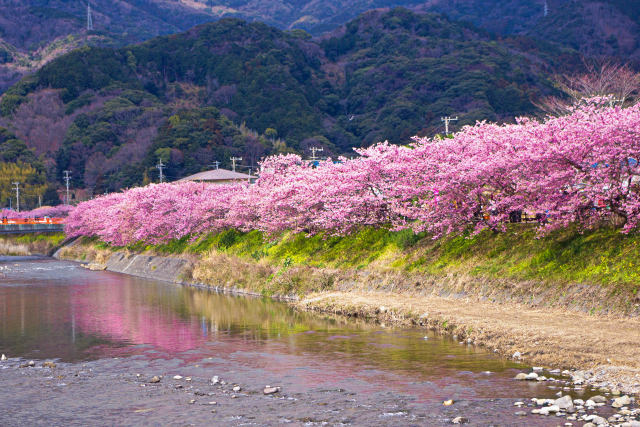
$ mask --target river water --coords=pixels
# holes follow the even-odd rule
[[[527,367],[496,357],[484,349],[464,344],[417,329],[397,329],[348,320],[295,311],[285,304],[268,299],[232,296],[109,272],[91,272],[74,263],[44,258],[18,257],[0,257],[0,353],[27,359],[51,359],[76,364],[115,358],[142,358],[146,360],[170,360],[182,367],[207,359],[215,369],[243,373],[247,378],[276,377],[292,392],[311,388],[346,389],[357,395],[384,390],[409,398],[413,405],[424,403],[439,405],[446,399],[474,401],[487,406],[496,399],[523,399],[533,397],[553,397],[555,391],[542,384],[514,381],[513,377]],[[512,400],[498,409],[513,417]],[[529,418],[527,425],[538,424]]]

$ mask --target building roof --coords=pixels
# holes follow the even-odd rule
[[[211,170],[202,172],[180,179],[179,181],[226,181],[249,180],[257,178],[249,174],[240,173],[224,169],[215,169]]]

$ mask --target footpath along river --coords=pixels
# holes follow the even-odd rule
[[[49,425],[345,425],[451,425],[454,419],[474,425],[564,425],[566,419],[528,414],[531,409],[514,407],[515,401],[529,402],[532,397],[555,398],[561,387],[546,383],[513,380],[514,376],[528,367],[500,359],[483,349],[415,329],[393,329],[368,323],[295,311],[286,304],[267,299],[222,295],[204,290],[106,272],[91,272],[74,263],[34,257],[0,257],[0,353],[7,354],[8,360],[0,362],[0,426]],[[266,385],[281,388],[272,395],[263,394]],[[590,392],[572,393],[573,397],[588,398]],[[53,361],[55,366],[43,367],[44,361]],[[32,359],[36,366],[24,367]],[[452,398],[450,407],[442,403]],[[528,415],[515,415],[523,409]]]

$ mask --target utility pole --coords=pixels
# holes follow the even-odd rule
[[[42,207],[42,195],[40,194],[38,194],[38,203],[39,207]]]
[[[448,135],[450,134],[449,129],[449,123],[452,121],[457,121],[458,119],[457,115],[455,118],[454,118],[447,116],[448,117],[443,117],[442,116],[441,121],[445,123],[445,134]]]
[[[315,147],[311,147],[310,150],[312,152],[311,159],[313,161],[317,160],[316,152],[323,152],[323,148]]]
[[[15,185],[16,195],[17,204],[16,205],[16,211],[19,212],[20,212],[19,193],[19,189],[20,183],[18,182],[14,182],[11,184]]]
[[[213,166],[217,171],[219,168],[220,163],[219,161],[215,161],[210,165]]]
[[[93,31],[94,29],[93,24],[91,11],[90,4],[89,2],[87,5],[87,31]]]
[[[236,161],[242,161],[242,158],[240,157],[231,157],[232,165],[232,171],[235,172],[236,170]]]
[[[67,170],[64,171],[65,176],[64,179],[66,183],[66,205],[69,205],[69,191],[70,177],[71,171]]]
[[[620,102],[621,107],[624,102],[624,99],[620,99],[615,97],[616,96],[612,96],[609,98],[609,102],[610,108],[613,108],[615,105],[615,103]]]
[[[159,171],[159,177],[160,183],[163,183],[163,168],[167,165],[164,165],[160,158],[158,165],[157,163],[156,167]]]

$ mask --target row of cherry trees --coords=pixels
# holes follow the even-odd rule
[[[44,206],[32,210],[19,212],[7,209],[0,209],[0,218],[12,218],[16,219],[37,218],[49,217],[52,218],[61,218],[66,217],[73,208],[71,205],[59,205],[57,206]]]
[[[411,145],[400,146],[383,143],[358,151],[359,156],[325,161],[314,167],[295,155],[268,157],[261,165],[260,177],[255,185],[230,185],[218,186],[190,183],[151,185],[105,196],[80,204],[69,216],[67,232],[72,235],[96,235],[108,242],[119,245],[140,241],[159,243],[169,239],[229,228],[263,231],[272,235],[285,231],[317,233],[347,234],[363,226],[403,228],[429,232],[436,237],[469,229],[477,231],[487,228],[501,230],[514,212],[539,213],[541,231],[577,224],[589,228],[610,220],[628,231],[635,229],[640,221],[639,165],[640,153],[640,105],[623,109],[592,100],[564,116],[540,121],[521,119],[515,124],[501,125],[482,123],[464,129],[451,138],[415,138]]]

